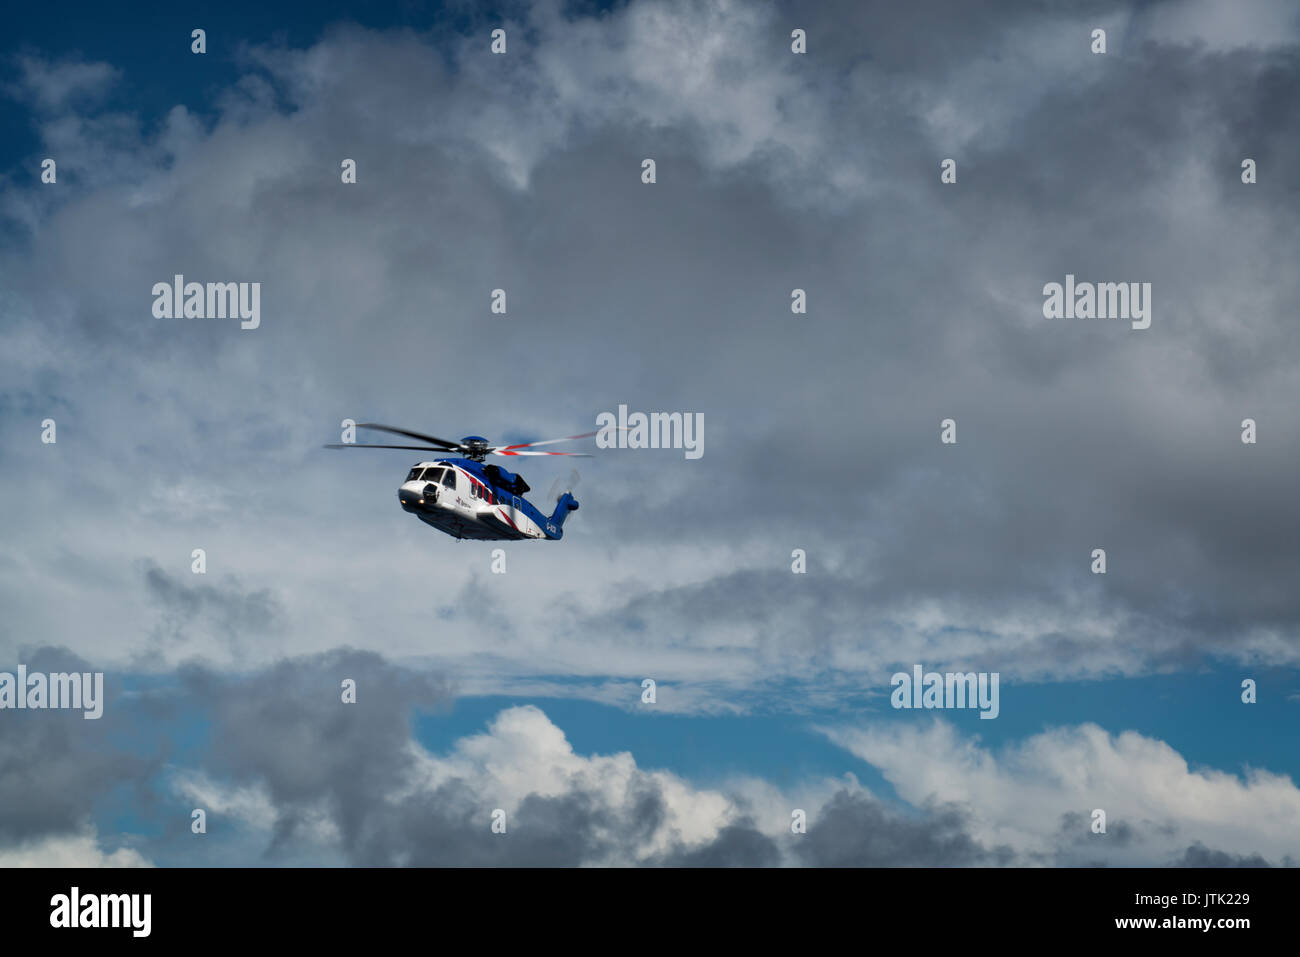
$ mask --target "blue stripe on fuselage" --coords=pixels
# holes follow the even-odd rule
[[[470,459],[458,458],[458,459],[437,460],[455,466],[472,475],[486,486],[492,490],[496,504],[513,505],[517,500],[519,509],[542,529],[544,535],[549,538],[557,538],[546,529],[550,519],[523,497],[517,496],[496,486],[489,480],[483,464]]]

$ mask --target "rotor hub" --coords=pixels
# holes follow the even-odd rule
[[[474,461],[483,462],[490,450],[489,442],[484,438],[479,436],[467,436],[462,439],[461,443],[466,457]]]

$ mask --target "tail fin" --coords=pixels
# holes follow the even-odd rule
[[[557,540],[562,537],[564,522],[570,512],[579,508],[579,504],[570,492],[566,491],[558,500],[554,511],[547,524],[546,531],[550,537]]]

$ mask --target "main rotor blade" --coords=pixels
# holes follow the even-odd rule
[[[440,453],[445,453],[452,450],[427,446],[369,444],[350,443],[346,444],[334,444],[324,445],[323,448],[332,449],[365,448],[398,449],[428,451],[432,451]]]
[[[464,449],[461,443],[448,441],[425,434],[374,423],[359,423],[358,427],[383,431],[412,438],[442,446],[447,449],[459,451]]]
[[[490,450],[495,453],[503,453],[507,450],[521,449],[570,441],[581,439],[597,435],[597,431],[579,435],[527,443],[504,446],[494,447]]]
[[[568,452],[536,451],[521,451],[489,450],[488,454],[492,454],[504,456],[546,456],[550,455],[561,456],[588,457],[593,457],[591,453]]]

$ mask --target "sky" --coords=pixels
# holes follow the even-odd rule
[[[104,673],[104,714],[0,709],[0,865],[148,866],[1261,866],[1300,862],[1300,549],[1297,294],[1300,11],[1284,1],[918,3],[540,2],[158,6],[128,20],[93,5],[15,10],[0,64],[0,671]],[[347,418],[502,444],[584,433],[617,408],[702,415],[704,449],[588,449],[563,542],[457,542],[401,512],[394,493],[420,452],[329,452]],[[153,286],[180,273],[193,282],[260,282],[260,324],[155,316]],[[1081,281],[1150,283],[1151,324],[1044,317],[1045,285]],[[922,671],[998,674],[999,710],[894,708],[891,676]],[[570,465],[529,458],[520,465],[537,502]]]

